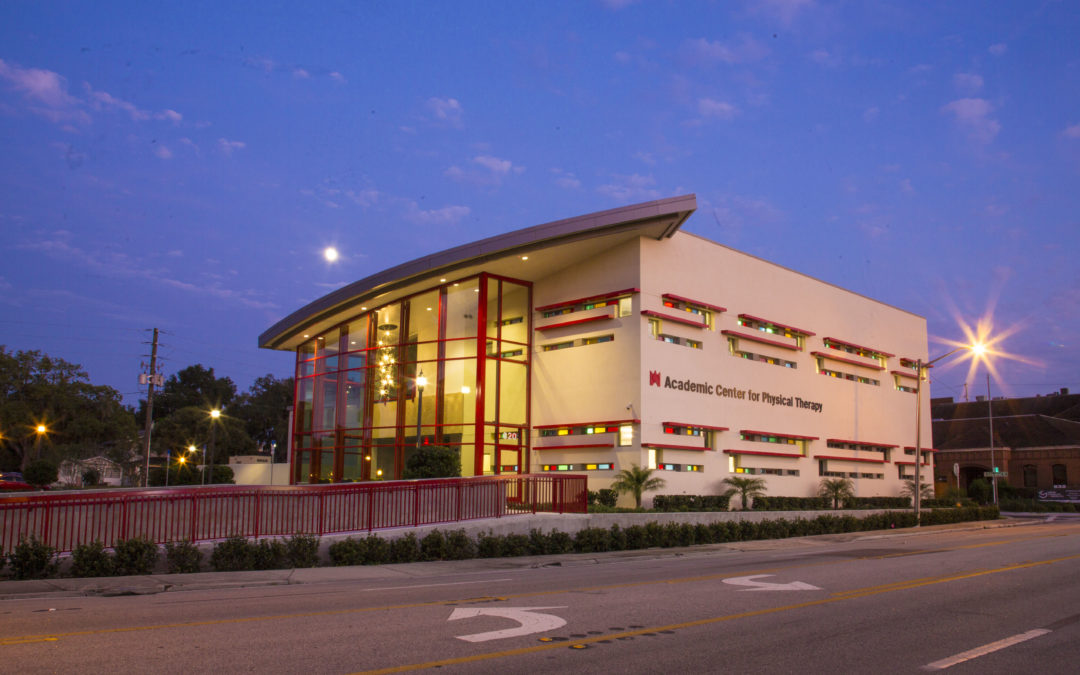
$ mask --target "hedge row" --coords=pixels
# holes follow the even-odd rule
[[[719,521],[711,523],[649,523],[627,527],[585,528],[573,535],[558,531],[544,532],[533,528],[528,535],[516,534],[501,535],[481,534],[475,542],[461,530],[445,533],[435,530],[419,540],[412,533],[396,540],[385,540],[373,534],[363,538],[349,538],[331,544],[329,548],[331,565],[368,565],[426,560],[457,560],[475,557],[505,557],[562,553],[587,553],[707,544],[911,527],[915,522],[912,511],[871,514],[862,517],[822,514],[810,519],[750,521]],[[922,524],[927,525],[994,519],[1000,517],[997,507],[970,507],[923,511]]]
[[[210,557],[210,566],[217,571],[284,569],[316,566],[318,562],[318,538],[307,535],[296,535],[284,540],[261,540],[256,543],[235,535],[215,545]],[[116,542],[111,552],[99,541],[77,546],[72,552],[68,575],[81,578],[151,574],[157,565],[161,551],[155,543],[147,539],[135,538]],[[59,558],[55,549],[32,537],[21,539],[10,555],[0,558],[0,570],[6,561],[11,577],[17,580],[50,578],[59,575]],[[200,572],[203,554],[191,541],[165,544],[164,549],[166,566],[169,573]]]
[[[831,499],[819,497],[797,497],[761,496],[753,499],[752,504],[752,510],[759,511],[827,510],[833,508]],[[857,497],[843,500],[842,509],[903,509],[911,507],[911,500],[907,497]]]
[[[729,507],[730,495],[656,495],[653,501],[653,509],[657,511],[670,512],[694,512],[717,511],[727,511]]]
[[[709,523],[648,523],[626,527],[584,528],[573,535],[558,531],[531,530],[529,534],[481,534],[474,540],[462,530],[445,532],[435,529],[420,539],[412,532],[396,539],[384,539],[378,535],[340,540],[328,546],[331,565],[363,565],[572,553],[591,553],[663,547],[673,547],[910,527],[916,523],[912,511],[872,513],[864,516],[821,514],[809,519],[749,521],[720,521]],[[251,541],[237,535],[215,545],[210,556],[210,566],[217,571],[229,571],[313,567],[318,564],[318,538],[300,534],[287,539]],[[111,553],[99,542],[78,546],[71,554],[70,576],[86,577],[152,573],[160,553],[156,544],[143,538],[118,542]],[[58,575],[57,551],[32,537],[21,541],[5,559],[13,579],[47,578]],[[1000,516],[997,507],[970,507],[928,510],[922,513],[922,525],[996,519]],[[180,542],[163,547],[169,573],[197,572],[201,569],[202,553],[192,542]]]

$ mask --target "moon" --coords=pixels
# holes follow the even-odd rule
[[[339,253],[336,248],[332,247],[326,247],[323,252],[323,256],[326,261],[332,263],[338,260],[339,256]]]

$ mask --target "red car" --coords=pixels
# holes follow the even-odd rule
[[[36,489],[25,481],[22,474],[17,472],[7,472],[5,473],[0,473],[0,491],[27,491]]]

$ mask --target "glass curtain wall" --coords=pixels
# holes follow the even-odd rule
[[[368,311],[302,344],[297,351],[293,480],[298,483],[343,482],[399,479],[406,463],[419,445],[445,445],[461,452],[462,476],[524,472],[528,466],[529,361],[531,352],[531,284],[484,274],[434,288]]]

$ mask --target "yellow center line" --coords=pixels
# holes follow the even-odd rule
[[[640,636],[645,634],[689,628],[801,609],[901,590],[968,579],[981,576],[1080,559],[1080,554],[1058,558],[1025,563],[934,578],[915,580],[898,585],[889,585],[857,589],[846,594],[788,605],[690,621],[577,639],[570,643],[548,643],[520,648],[414,664],[408,664],[361,672],[353,675],[377,675],[448,666],[528,654],[555,649],[574,648],[609,640]]]

